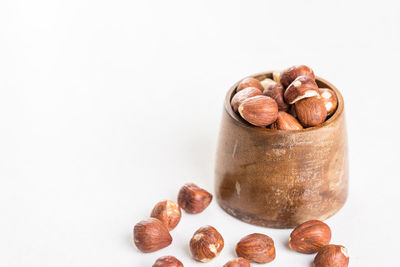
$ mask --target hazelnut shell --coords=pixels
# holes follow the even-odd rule
[[[306,98],[299,101],[295,103],[295,109],[298,121],[305,127],[310,127],[318,125],[324,122],[327,116],[327,112],[324,104],[322,100],[318,97],[312,97],[310,98]]]
[[[172,243],[172,238],[168,230],[160,220],[154,218],[150,218],[137,223],[134,227],[134,242],[139,250],[145,253],[153,252],[159,250],[168,246]]]
[[[268,263],[274,260],[276,256],[275,248],[273,240],[268,236],[263,234],[255,233],[244,237],[240,240],[236,246],[236,254],[240,257],[242,257],[250,261],[258,263]]]
[[[224,246],[224,240],[220,233],[212,226],[204,226],[197,230],[194,234],[190,241],[190,250],[193,257],[196,261],[207,262],[218,256]]]
[[[290,236],[289,243],[289,247],[294,250],[301,253],[310,254],[318,252],[323,246],[328,245],[331,239],[331,231],[328,225],[321,221],[317,220],[312,220],[303,223],[296,227],[292,232]]]
[[[211,202],[213,197],[212,194],[205,190],[192,183],[188,183],[183,186],[180,190],[178,194],[178,203],[180,207],[188,213],[192,214],[196,214],[201,212],[206,209]]]
[[[166,200],[156,204],[151,213],[150,217],[156,218],[160,220],[167,228],[170,231],[174,229],[178,224],[181,218],[181,210],[179,206],[176,202],[170,200]]]
[[[252,124],[256,126],[264,127],[269,125],[273,123],[277,119],[278,113],[278,106],[275,100],[267,96],[255,96],[245,100],[239,107],[238,110],[243,119]]]
[[[314,259],[314,267],[347,267],[349,264],[349,258],[347,249],[343,246],[339,245],[329,245],[322,247]]]

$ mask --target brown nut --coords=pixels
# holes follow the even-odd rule
[[[287,88],[297,77],[302,76],[307,76],[315,80],[315,76],[313,70],[307,66],[303,65],[296,65],[298,66],[293,66],[282,71],[280,75],[280,83],[284,86],[282,87]]]
[[[326,88],[320,88],[319,90],[321,97],[321,98],[325,105],[326,111],[327,109],[327,114],[330,115],[334,113],[337,107],[338,103],[338,101],[336,95],[333,90]]]
[[[263,94],[266,96],[268,96],[275,100],[277,102],[279,111],[287,111],[289,107],[289,105],[285,102],[284,97],[284,89],[281,84],[275,82],[271,80],[271,82],[267,83],[266,84],[264,88]]]
[[[314,80],[309,77],[305,76],[300,76],[294,80],[289,86],[284,93],[284,98],[287,103],[292,104],[302,99],[317,96],[319,96],[319,91],[318,86]]]
[[[295,105],[290,105],[289,111],[289,115],[290,113],[293,117],[297,118],[297,115],[295,109]]]
[[[314,97],[310,98],[306,98],[299,101],[295,103],[295,109],[297,117],[300,123],[305,127],[310,127],[318,125],[324,122],[327,116],[327,112],[324,104],[322,100],[318,97]]]
[[[273,75],[272,73],[273,77],[273,80],[278,83],[280,83],[280,79],[281,71],[273,71]]]
[[[277,120],[272,124],[271,125],[271,129],[284,130],[299,130],[303,129],[302,125],[298,122],[296,118],[295,118],[291,115],[283,111],[279,111]]]
[[[310,220],[296,227],[292,232],[289,239],[289,247],[294,250],[301,253],[310,254],[318,252],[323,246],[328,245],[331,239],[331,231],[328,225],[321,221],[317,220]]]
[[[180,261],[176,258],[172,256],[165,256],[158,258],[154,264],[153,263],[152,267],[184,267],[181,261]]]
[[[349,263],[349,258],[347,249],[343,246],[339,245],[328,245],[323,247],[322,247],[316,256],[313,263],[315,267],[347,267]]]
[[[264,127],[269,125],[273,123],[277,119],[278,113],[278,106],[275,100],[267,96],[255,96],[244,100],[240,106],[239,106],[238,110],[243,119],[252,124],[258,126]]]
[[[134,227],[134,242],[139,250],[145,253],[153,252],[159,250],[168,246],[172,243],[172,238],[168,230],[160,220],[153,218],[149,218],[151,219],[144,220],[138,223]]]
[[[205,190],[192,183],[188,183],[183,186],[180,190],[178,196],[178,203],[180,207],[188,213],[192,214],[196,214],[201,212],[206,209],[212,200],[213,197],[212,194]]]
[[[250,263],[247,259],[240,257],[226,263],[223,267],[251,267]]]
[[[176,202],[168,200],[166,200],[156,204],[151,213],[150,217],[156,218],[160,220],[166,227],[169,231],[173,230],[178,224],[181,218],[181,210],[179,206]]]
[[[264,89],[262,85],[258,79],[252,77],[248,77],[248,78],[243,79],[238,85],[236,89],[236,92],[238,92],[248,87],[253,87],[257,88],[262,91]]]
[[[224,240],[220,233],[212,226],[204,226],[197,230],[194,234],[190,241],[190,250],[194,259],[201,262],[207,262],[218,256],[224,246]]]
[[[239,242],[236,246],[236,254],[240,257],[242,257],[253,262],[260,263],[268,263],[274,260],[276,255],[274,244],[273,240],[268,236],[263,234],[255,233],[244,237]]]
[[[235,94],[231,101],[231,105],[234,111],[237,112],[238,110],[239,105],[245,100],[248,98],[259,95],[262,95],[262,92],[257,88],[253,87],[249,87],[240,91]]]

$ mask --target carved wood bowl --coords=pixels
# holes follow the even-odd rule
[[[248,123],[232,110],[230,103],[238,83],[231,87],[226,96],[225,100],[218,143],[215,174],[215,184],[216,198],[219,204],[226,212],[239,219],[248,223],[274,228],[292,228],[308,220],[314,219],[325,220],[340,210],[346,201],[348,189],[348,163],[347,138],[343,97],[333,84],[317,76],[316,81],[320,88],[330,88],[336,93],[338,100],[338,107],[335,113],[322,124],[317,126],[296,131],[283,131],[253,126]],[[252,76],[260,80],[272,77],[272,71]]]

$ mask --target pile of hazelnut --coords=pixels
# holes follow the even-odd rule
[[[296,65],[281,71],[277,71],[273,72],[273,79],[267,78],[261,81],[255,78],[251,77],[243,79],[238,85],[235,94],[231,100],[232,109],[239,114],[245,120],[253,125],[261,127],[267,127],[278,130],[297,130],[318,125],[322,123],[335,112],[338,104],[337,96],[334,91],[328,88],[318,88],[313,70],[307,66],[303,65]]]
[[[209,192],[192,183],[183,185],[178,194],[178,203],[168,200],[157,203],[153,209],[150,216],[151,218],[141,221],[134,226],[134,242],[138,249],[145,253],[153,252],[169,246],[172,242],[172,238],[169,232],[177,226],[181,218],[181,208],[189,214],[196,214],[205,210],[211,202],[213,197]],[[293,230],[289,239],[289,247],[298,252],[308,254],[317,253],[313,263],[315,267],[347,267],[349,262],[347,250],[344,246],[329,244],[331,239],[331,231],[328,225],[318,220],[311,220],[300,225]],[[262,264],[268,263],[274,260],[276,255],[274,243],[273,239],[264,234],[258,233],[253,233],[242,238],[237,244],[235,250],[238,257],[226,263],[223,267],[251,267],[250,262]],[[201,262],[207,262],[218,256],[224,247],[224,240],[221,234],[212,226],[203,226],[194,233],[189,244],[191,253],[194,260]],[[173,256],[164,256],[157,259],[152,267],[183,267],[182,262]]]

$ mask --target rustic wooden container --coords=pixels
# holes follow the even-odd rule
[[[215,177],[216,198],[220,206],[228,213],[248,223],[275,228],[292,228],[308,220],[313,219],[325,220],[337,212],[345,203],[348,190],[348,163],[347,140],[343,98],[338,90],[330,83],[317,77],[318,86],[333,89],[338,98],[338,107],[335,113],[325,122],[318,126],[297,131],[281,131],[252,126],[246,122],[231,109],[230,101],[236,89],[237,83],[228,91],[225,100],[217,151]],[[252,76],[261,80],[268,77],[272,78],[272,71]]]

